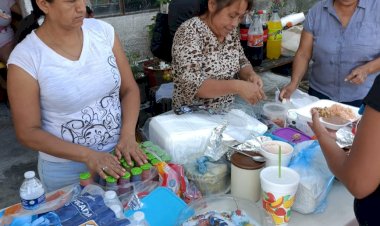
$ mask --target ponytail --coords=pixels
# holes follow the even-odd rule
[[[14,38],[16,43],[18,44],[20,42],[29,34],[35,29],[39,28],[38,20],[40,17],[45,15],[45,14],[38,6],[36,2],[36,0],[31,0],[33,10],[32,10],[30,15],[27,16],[21,21]],[[48,1],[51,2],[51,1],[52,0]]]

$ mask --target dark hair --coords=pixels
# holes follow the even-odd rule
[[[24,18],[20,23],[19,27],[16,32],[15,37],[16,44],[22,41],[27,35],[31,33],[31,31],[38,28],[39,27],[38,20],[40,17],[45,15],[45,14],[38,6],[36,2],[36,0],[31,0],[32,9],[31,14]],[[55,0],[45,0],[48,2],[52,2]]]
[[[222,10],[222,9],[231,5],[237,1],[242,1],[240,0],[214,0],[216,1],[217,9],[215,13],[216,14]],[[207,12],[208,10],[208,1],[210,0],[202,0],[201,2],[200,15],[201,15]],[[253,0],[244,0],[248,3],[247,10],[250,12],[253,6]]]

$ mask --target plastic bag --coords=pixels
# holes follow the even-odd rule
[[[333,184],[334,176],[329,169],[319,144],[317,141],[305,141],[294,146],[294,155],[289,165],[288,166],[298,172],[300,176],[300,183],[296,195],[296,199],[292,209],[302,214],[317,213],[323,212],[327,206],[327,196]]]
[[[46,202],[40,205],[40,207],[34,210],[27,210],[23,209],[20,203],[11,206],[5,209],[4,214],[2,218],[0,218],[0,225],[16,225],[12,222],[22,218],[26,219],[26,217],[30,216],[32,217],[28,218],[29,222],[33,220],[34,216],[58,209],[67,203],[68,203],[77,196],[78,196],[80,192],[80,188],[79,184],[74,184],[65,187],[53,192],[46,194]]]

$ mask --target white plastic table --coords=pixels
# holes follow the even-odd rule
[[[328,196],[328,202],[326,210],[320,214],[314,214],[304,215],[297,212],[293,210],[292,217],[288,225],[291,226],[327,226],[331,225],[340,226],[358,226],[354,213],[353,208],[353,202],[354,198],[344,186],[343,184],[338,181],[334,181],[334,184]]]

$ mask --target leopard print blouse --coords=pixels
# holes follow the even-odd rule
[[[172,50],[173,62],[172,60],[174,89],[173,98],[173,108],[177,108],[183,105],[189,105],[200,104],[212,109],[219,111],[227,109],[234,100],[234,96],[231,94],[215,98],[197,98],[196,94],[202,83],[207,79],[230,80],[236,78],[240,69],[250,64],[245,56],[241,46],[237,28],[229,34],[228,34],[223,43],[219,42],[217,38],[208,26],[198,17],[194,17],[183,23],[178,29],[174,38]]]

